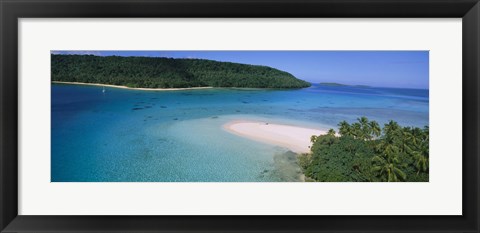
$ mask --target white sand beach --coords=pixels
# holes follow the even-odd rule
[[[52,83],[65,84],[87,85],[98,86],[109,87],[127,89],[137,90],[154,91],[167,91],[186,90],[206,89],[213,88],[211,87],[201,87],[181,88],[135,88],[124,86],[115,85],[103,84],[93,83],[73,82],[68,82],[56,81],[52,81]]]
[[[318,135],[327,134],[326,130],[299,127],[290,125],[272,124],[264,122],[243,121],[239,120],[237,121],[232,121],[224,125],[223,128],[227,131],[237,135],[258,141],[287,148],[296,153],[309,153],[311,144],[310,139],[312,135]]]

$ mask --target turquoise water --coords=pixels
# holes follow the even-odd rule
[[[301,180],[299,168],[295,164],[295,155],[286,149],[249,140],[224,131],[222,125],[232,120],[249,119],[324,129],[335,128],[338,122],[344,120],[352,122],[358,117],[366,116],[383,124],[392,119],[404,126],[428,126],[429,114],[428,90],[354,87],[346,86],[337,87],[315,85],[309,88],[292,90],[232,89],[213,89],[178,91],[145,91],[109,88],[103,94],[102,87],[91,86],[52,84],[51,182],[251,182],[296,181]]]

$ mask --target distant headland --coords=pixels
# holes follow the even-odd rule
[[[362,85],[351,85],[338,83],[330,82],[323,82],[319,83],[319,85],[328,86],[347,86],[358,87],[369,88],[372,86]]]
[[[156,57],[134,57],[77,55],[59,55],[51,54],[51,78],[53,82],[86,83],[122,86],[133,88],[186,88],[209,87],[267,88],[304,88],[312,85],[308,82],[297,78],[291,74],[271,67],[200,59],[180,59]]]

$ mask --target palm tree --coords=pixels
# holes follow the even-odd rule
[[[410,134],[408,138],[408,139],[411,143],[413,145],[416,147],[420,144],[423,139],[423,133],[422,129],[416,127],[410,130]]]
[[[417,150],[412,153],[414,160],[414,165],[417,170],[417,174],[420,172],[425,172],[428,170],[429,166],[429,142],[427,141],[421,141],[423,142],[419,145]]]
[[[423,132],[424,140],[428,141],[429,139],[429,126],[425,126],[423,130]]]
[[[334,131],[336,130],[330,129],[329,130],[327,133],[327,135],[335,136],[336,132]]]
[[[378,123],[379,122],[373,121],[372,120],[369,124],[370,126],[371,132],[374,137],[379,137],[381,134],[381,129]]]
[[[353,137],[354,135],[354,138],[359,139],[364,139],[363,134],[362,127],[361,129],[361,124],[359,123],[353,123],[351,126],[351,133]]]
[[[396,144],[390,143],[384,140],[381,140],[377,145],[375,149],[376,149],[376,153],[377,152],[384,155],[385,157],[390,156],[398,156],[396,155],[400,154],[400,149]]]
[[[406,166],[400,163],[400,161],[397,156],[398,152],[398,148],[391,146],[384,151],[383,156],[376,155],[372,159],[373,166],[372,167],[372,171],[376,173],[376,175],[389,182],[395,182],[399,181],[406,180],[406,174],[400,169]]]
[[[411,150],[409,144],[412,143],[412,134],[410,133],[410,129],[409,127],[405,127],[402,131],[402,141],[401,139],[402,152],[410,152]]]
[[[357,118],[357,121],[363,126],[361,127],[366,127],[364,126],[368,125],[369,121],[367,117],[363,116],[359,118]]]
[[[364,117],[357,118],[358,122],[360,123],[363,137],[363,139],[367,139],[367,140],[371,139],[371,129],[369,123],[369,121],[367,117],[363,116]]]
[[[389,143],[393,143],[397,141],[400,137],[400,127],[397,122],[396,122],[392,120],[388,122],[390,123],[385,124],[383,129],[384,131],[385,138]]]
[[[417,174],[419,174],[421,172],[425,172],[428,170],[429,164],[428,159],[425,155],[424,157],[421,152],[415,151],[413,155],[415,162],[414,160],[414,165],[417,170]]]
[[[338,125],[339,127],[339,131],[340,135],[345,136],[352,136],[352,130],[350,124],[345,121],[341,121]]]

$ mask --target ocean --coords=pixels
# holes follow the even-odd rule
[[[322,129],[337,128],[338,122],[344,120],[352,122],[362,115],[377,121],[382,125],[393,119],[401,125],[423,127],[429,124],[429,90],[409,89],[314,85],[310,88],[282,90],[218,88],[195,90],[169,91],[147,91],[113,88],[103,88],[98,86],[51,84],[51,182],[274,182],[279,181],[288,182],[301,181],[301,173],[295,159],[296,155],[287,149],[250,140],[225,131],[222,126],[233,120],[250,120]]]

